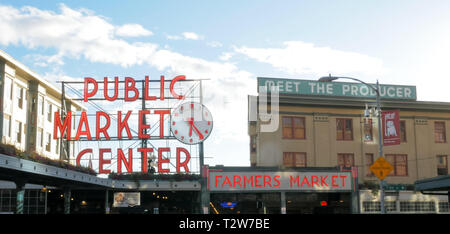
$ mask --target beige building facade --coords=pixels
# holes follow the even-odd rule
[[[0,50],[0,95],[1,99],[0,104],[1,108],[0,113],[0,139],[2,144],[14,146],[21,151],[26,152],[35,152],[42,156],[54,159],[70,160],[71,163],[76,155],[76,142],[67,142],[65,147],[61,147],[61,143],[59,139],[53,139],[54,113],[61,111],[61,98],[62,92],[52,84],[6,53]],[[66,111],[78,112],[87,109],[78,103],[67,98],[65,103]],[[73,132],[75,129],[75,124],[72,124]]]
[[[283,168],[296,167],[356,167],[360,189],[360,211],[370,213],[379,211],[378,178],[370,171],[369,167],[378,157],[378,118],[373,113],[370,117],[364,114],[376,107],[375,99],[368,97],[358,97],[315,95],[293,95],[280,92],[279,97],[279,109],[278,120],[279,126],[275,132],[261,132],[261,125],[266,123],[258,120],[249,122],[250,150],[250,157],[251,165],[257,167],[279,167]],[[450,103],[382,98],[381,103],[381,110],[400,110],[401,144],[383,147],[383,156],[395,169],[386,177],[385,181],[394,188],[391,192],[388,188],[386,200],[391,207],[391,212],[409,212],[444,213],[449,212],[447,196],[432,196],[415,193],[413,185],[416,180],[448,174],[448,160],[450,153],[450,141],[447,137],[450,133]],[[250,101],[256,101],[258,97],[249,97]]]

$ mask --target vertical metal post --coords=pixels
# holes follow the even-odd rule
[[[201,190],[200,199],[201,213],[206,214],[208,214],[209,204],[210,201],[209,194],[206,188],[206,175],[204,175],[204,146],[202,141],[200,144],[199,142],[199,170],[200,176]],[[202,87],[202,82],[200,79],[199,83],[200,91],[199,89],[200,104],[203,104]],[[202,117],[203,119],[203,114]]]
[[[146,109],[145,100],[145,81],[142,81],[142,108],[140,109],[144,110]],[[145,165],[149,163],[148,162],[149,159],[147,157],[147,161],[144,162],[144,152],[141,152],[141,170],[143,170],[144,166]],[[147,139],[142,139],[141,146],[143,148],[147,148]],[[143,125],[146,125],[146,118],[144,114],[142,122]],[[147,128],[144,128],[143,133],[146,134],[147,134]],[[149,172],[151,168],[148,168],[148,165],[147,166],[147,171]]]
[[[25,183],[20,181],[21,182],[15,182],[16,186],[16,214],[23,214],[24,212],[24,205],[25,187]]]
[[[202,141],[199,145],[199,152],[200,174],[203,179],[203,174],[204,158],[203,143]],[[203,104],[202,87],[202,82],[200,79],[199,83],[200,91],[200,104]],[[201,114],[202,118],[203,118],[203,113],[202,116]]]
[[[146,108],[145,97],[144,92],[145,94],[145,82],[143,79],[142,84],[142,110],[145,110]],[[146,139],[142,139],[141,146],[142,144],[142,148],[147,148],[147,141]],[[142,121],[144,122],[141,124],[146,125],[146,120],[145,115]],[[147,134],[147,128],[144,128],[143,130],[143,134]],[[141,159],[143,159],[142,157],[141,155]],[[146,161],[145,163],[147,163]]]
[[[66,109],[65,100],[65,81],[61,82],[61,91],[62,89],[61,96],[61,104],[60,115],[62,124],[65,119],[66,115],[65,107]],[[61,135],[59,139],[60,143],[59,148],[60,146],[59,153],[60,154],[59,156],[60,160],[64,160],[67,155],[68,157],[68,152],[66,151],[64,151],[64,133],[61,133]],[[64,156],[64,153],[66,153],[66,156]],[[37,105],[38,106],[39,102]]]
[[[71,192],[70,188],[64,188],[64,214],[70,214],[70,206],[71,196]]]
[[[376,84],[377,86],[377,96],[376,100],[377,104],[378,124],[379,146],[379,157],[382,157],[383,155],[383,149],[382,132],[381,113],[380,94],[380,89],[378,79]],[[380,180],[380,204],[381,214],[385,214],[384,195],[384,180]]]
[[[47,207],[48,203],[47,205],[48,199],[47,201],[48,197],[48,189],[46,189],[45,192],[45,201],[44,214],[47,214],[48,209]]]
[[[283,190],[281,193],[281,209],[280,213],[282,214],[286,214],[286,194]]]
[[[109,214],[110,213],[109,202],[109,192],[107,189],[105,192],[105,214]]]

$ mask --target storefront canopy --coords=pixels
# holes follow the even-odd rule
[[[450,175],[445,175],[447,176],[441,176],[425,179],[419,180],[415,182],[415,186],[416,190],[421,191],[449,191],[450,193]]]

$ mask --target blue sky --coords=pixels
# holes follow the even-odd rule
[[[249,146],[246,121],[246,95],[256,93],[256,76],[308,79],[315,79],[329,73],[356,77],[369,82],[375,82],[377,78],[382,83],[417,85],[418,100],[449,101],[447,70],[450,53],[450,1],[440,1],[126,1],[64,1],[45,1],[35,2],[2,0],[0,4],[0,48],[8,53],[50,81],[65,79],[80,79],[86,76],[101,78],[105,76],[132,76],[138,79],[144,75],[169,77],[181,74],[191,77],[212,79],[205,84],[206,100],[216,120],[215,128],[212,136],[205,145],[206,163],[249,166]]]

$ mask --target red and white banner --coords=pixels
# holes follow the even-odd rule
[[[386,146],[392,145],[396,145],[400,144],[401,140],[400,123],[399,110],[393,110],[391,111],[383,111],[382,113],[381,120],[382,118],[383,145]]]

